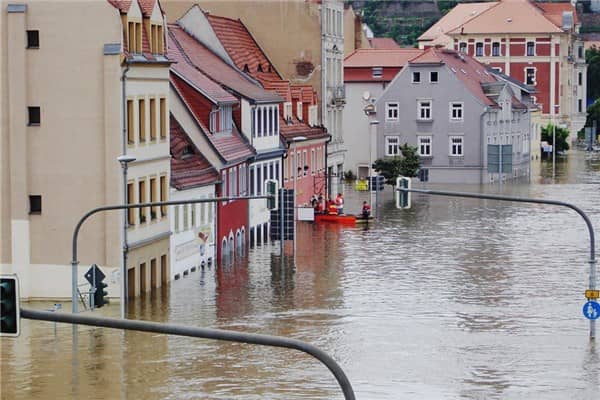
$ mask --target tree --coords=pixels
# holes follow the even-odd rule
[[[588,66],[587,73],[587,94],[588,98],[594,100],[600,98],[600,50],[594,46],[587,50],[585,54]]]
[[[387,185],[395,185],[397,178],[401,176],[410,177],[416,176],[420,167],[420,161],[417,152],[417,148],[409,146],[406,143],[400,147],[401,155],[389,158],[378,159],[374,162],[373,167],[381,175],[385,177]]]
[[[559,152],[569,150],[570,147],[568,143],[569,131],[566,129],[557,126],[555,129],[556,145],[556,151]],[[545,141],[554,146],[553,139],[552,141],[553,133],[553,125],[549,123],[546,127],[542,128],[541,136],[541,140]]]

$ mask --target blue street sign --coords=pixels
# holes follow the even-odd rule
[[[583,305],[583,313],[585,317],[591,320],[599,319],[600,315],[600,303],[599,303],[595,301],[589,301]]]

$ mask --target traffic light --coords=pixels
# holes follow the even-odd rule
[[[381,175],[376,175],[378,176],[374,176],[370,177],[370,180],[369,185],[371,189],[371,191],[384,191],[385,177]]]
[[[278,210],[278,181],[271,179],[266,179],[264,185],[264,191],[265,195],[270,196],[267,200],[267,208],[270,210]]]
[[[105,289],[107,288],[107,284],[103,282],[103,279],[98,282],[96,282],[96,289],[94,293],[94,306],[95,308],[99,308],[103,306],[104,305],[109,303],[108,298],[107,300],[108,293]]]
[[[18,280],[15,275],[0,275],[0,336],[8,336],[15,337],[20,334],[20,309]]]
[[[398,177],[396,181],[396,208],[406,209],[410,208],[411,204],[411,196],[410,192],[399,190],[402,188],[407,189],[411,189],[411,182],[410,178],[402,177]]]

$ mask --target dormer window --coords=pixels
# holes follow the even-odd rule
[[[292,115],[292,104],[291,102],[287,102],[285,103],[284,104],[284,120],[289,123],[290,121],[291,123]]]
[[[138,54],[142,52],[142,26],[141,22],[128,22],[128,52]]]
[[[187,145],[183,148],[182,153],[182,158],[185,158],[194,154],[194,153],[193,149],[191,145]]]
[[[532,41],[528,41],[526,44],[526,56],[535,56],[535,42]]]
[[[218,108],[213,110],[210,114],[210,131],[213,133],[231,133],[233,123],[232,118],[232,105],[223,105]]]
[[[296,113],[297,117],[301,122],[303,119],[303,106],[302,102],[298,101],[297,104],[297,108]]]
[[[151,53],[156,54],[164,54],[164,41],[163,26],[159,24],[152,23],[150,27],[151,29],[151,34],[150,43]]]

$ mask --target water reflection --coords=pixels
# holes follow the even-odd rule
[[[282,258],[278,243],[267,243],[235,256],[224,268],[206,267],[130,303],[129,318],[287,336],[311,342],[331,354],[345,369],[360,399],[439,399],[596,398],[600,384],[600,361],[597,348],[587,342],[588,322],[581,317],[582,293],[587,285],[589,242],[584,223],[573,211],[562,208],[414,195],[411,210],[396,210],[389,189],[381,197],[377,212],[386,217],[368,227],[349,228],[332,225],[299,224],[295,251],[289,243]],[[222,342],[95,328],[80,327],[74,350],[70,326],[58,324],[55,336],[52,323],[24,320],[21,338],[1,340],[2,399],[142,398],[147,399],[327,399],[342,398],[332,374],[312,358],[294,351]],[[574,203],[589,213],[595,224],[600,216],[600,157],[576,153],[557,165],[557,184],[546,185],[548,164],[541,166],[543,176],[532,178],[532,184],[480,186],[426,186],[445,190],[480,191],[524,197],[550,198]],[[348,212],[358,211],[367,194],[345,191]],[[96,312],[101,315],[119,317],[119,305],[112,304]],[[50,304],[34,303],[27,307],[48,308]]]

